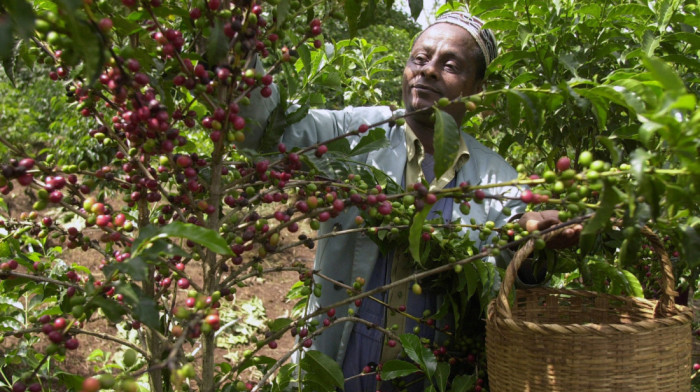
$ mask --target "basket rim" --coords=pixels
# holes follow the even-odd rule
[[[675,298],[678,294],[674,289],[675,285],[675,279],[670,259],[660,239],[648,226],[643,226],[641,232],[650,242],[658,257],[662,270],[660,281],[663,290],[659,299],[655,300],[654,317],[653,321],[645,320],[628,324],[608,324],[616,328],[608,328],[604,326],[595,329],[594,333],[599,333],[600,329],[615,333],[620,330],[628,332],[630,327],[638,327],[645,331],[655,328],[653,324],[661,322],[663,324],[670,322],[674,324],[685,323],[686,315],[676,307]],[[518,269],[523,261],[535,248],[535,238],[530,238],[514,255],[505,272],[504,277],[495,300],[490,303],[487,312],[487,319],[492,320],[496,318],[512,320],[511,307],[509,299],[514,284]],[[554,226],[553,231],[548,232],[541,237],[546,241],[562,232],[566,228]],[[579,333],[589,332],[585,329],[581,329],[577,323],[568,327]],[[554,324],[556,329],[560,329],[559,324]],[[688,312],[692,318],[692,309]],[[570,294],[576,294],[575,290]],[[602,295],[602,292],[595,295]],[[632,298],[628,296],[624,298]]]
[[[675,304],[673,308],[675,314],[667,316],[661,316],[657,315],[650,319],[625,323],[540,323],[514,319],[512,315],[508,318],[496,311],[496,303],[497,299],[493,299],[488,306],[486,321],[487,326],[509,329],[515,331],[522,331],[526,329],[533,332],[545,335],[559,334],[563,335],[578,334],[607,335],[625,333],[640,333],[649,332],[661,328],[667,328],[686,324],[690,325],[693,320],[693,309],[686,306]],[[521,289],[517,292],[526,293],[537,292],[559,294],[568,294],[574,296],[601,296],[627,303],[641,303],[653,309],[659,301],[649,299],[608,294],[587,290],[562,289],[546,287],[540,287],[529,289]]]

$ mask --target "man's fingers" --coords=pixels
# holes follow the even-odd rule
[[[559,219],[547,218],[544,220],[540,220],[542,221],[538,222],[537,229],[540,230],[544,230],[552,226],[556,225],[560,223]]]
[[[532,220],[536,221],[540,221],[544,219],[544,218],[541,213],[542,212],[534,211],[530,211],[525,213],[519,218],[518,222],[521,227],[526,228],[527,224],[528,221]]]
[[[541,220],[548,221],[555,221],[560,224],[559,215],[559,211],[557,210],[542,210],[544,211],[540,211]]]
[[[519,221],[519,224],[531,233],[537,230],[541,231],[556,225],[562,223],[558,218],[558,211],[554,210],[546,210],[537,212],[529,212],[523,215]],[[547,246],[552,249],[560,249],[574,246],[578,243],[580,234],[582,230],[582,224],[575,224],[568,227],[555,237],[551,238],[547,243]]]
[[[570,247],[574,246],[578,243],[580,234],[582,227],[580,224],[576,224],[565,229],[558,235],[552,238],[547,242],[547,246],[551,249],[561,249]]]
[[[528,232],[532,232],[536,230],[543,230],[555,225],[561,223],[558,219],[546,219],[542,220],[530,219],[526,221],[525,228]]]
[[[528,232],[532,232],[536,230],[538,230],[539,224],[540,222],[536,220],[532,219],[526,221],[525,228]]]

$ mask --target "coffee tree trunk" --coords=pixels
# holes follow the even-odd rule
[[[145,330],[147,349],[151,356],[148,364],[149,368],[150,384],[154,392],[163,392],[163,382],[167,380],[162,380],[162,371],[159,362],[162,350],[160,338],[155,330],[149,328]],[[149,266],[148,275],[143,288],[145,295],[150,298],[155,298],[155,266]],[[146,199],[142,199],[138,201],[139,221],[139,227],[145,227],[149,224],[148,213],[148,205]]]
[[[222,141],[227,139],[223,136],[221,140],[216,143],[212,155],[212,165],[209,204],[213,206],[216,213],[208,215],[207,227],[212,230],[216,230],[220,227],[219,210],[222,193],[221,174],[222,165],[223,147]],[[204,334],[202,366],[203,392],[214,392],[215,387],[214,372],[215,367],[214,358],[216,349],[215,336],[214,331]],[[211,295],[215,291],[219,289],[216,275],[217,253],[207,249],[203,264],[204,290],[207,295]]]

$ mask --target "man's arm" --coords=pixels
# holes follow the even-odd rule
[[[296,147],[305,147],[319,143],[357,129],[363,124],[373,124],[387,120],[393,116],[389,107],[348,107],[342,110],[311,109],[306,116],[299,121],[286,126],[280,140],[290,149]],[[240,148],[258,149],[271,116],[276,108],[281,105],[279,91],[279,87],[274,83],[269,86],[273,93],[267,98],[261,97],[259,88],[254,89],[250,95],[250,104],[240,108],[240,114],[248,119],[248,130],[245,141],[239,144]],[[263,74],[264,70],[259,60],[255,62],[256,73]],[[360,140],[359,136],[348,137],[351,148]],[[287,110],[286,115],[299,109],[299,105],[291,105]],[[388,130],[388,123],[381,126]]]
[[[269,86],[273,93],[267,99],[260,94],[261,87],[254,88],[250,94],[250,104],[240,107],[240,115],[246,118],[248,129],[244,143],[238,143],[239,148],[257,149],[259,145],[271,115],[280,102],[279,87],[273,83]],[[256,74],[264,75],[265,71],[256,54],[252,61],[253,62]]]

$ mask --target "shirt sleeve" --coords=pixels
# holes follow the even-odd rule
[[[280,102],[279,87],[274,83],[269,86],[272,91],[271,95],[265,99],[260,93],[261,88],[257,87],[250,92],[250,103],[247,105],[241,105],[239,115],[245,117],[248,129],[246,133],[246,140],[242,143],[237,143],[238,147],[245,148],[256,149],[259,145],[263,134],[272,113]],[[254,60],[255,68],[257,74],[264,74],[265,72],[261,62],[255,54]]]
[[[386,120],[392,117],[392,111],[387,107],[354,107],[350,106],[342,110],[331,110],[315,109],[309,110],[308,114],[298,122],[286,126],[280,141],[286,144],[289,148],[310,146],[338,136],[358,128],[363,124],[369,125]],[[279,87],[274,83],[269,86],[273,92],[270,97],[265,98],[260,95],[260,88],[253,89],[250,95],[250,104],[241,107],[240,114],[248,119],[248,130],[245,142],[241,143],[239,147],[254,149],[258,147],[273,112],[280,104]],[[360,138],[359,136],[348,137],[351,147],[355,146]],[[260,61],[256,60],[256,72],[261,73],[265,72]],[[286,113],[292,113],[298,109],[299,105],[290,105]],[[384,125],[384,129],[388,129],[388,125]]]

